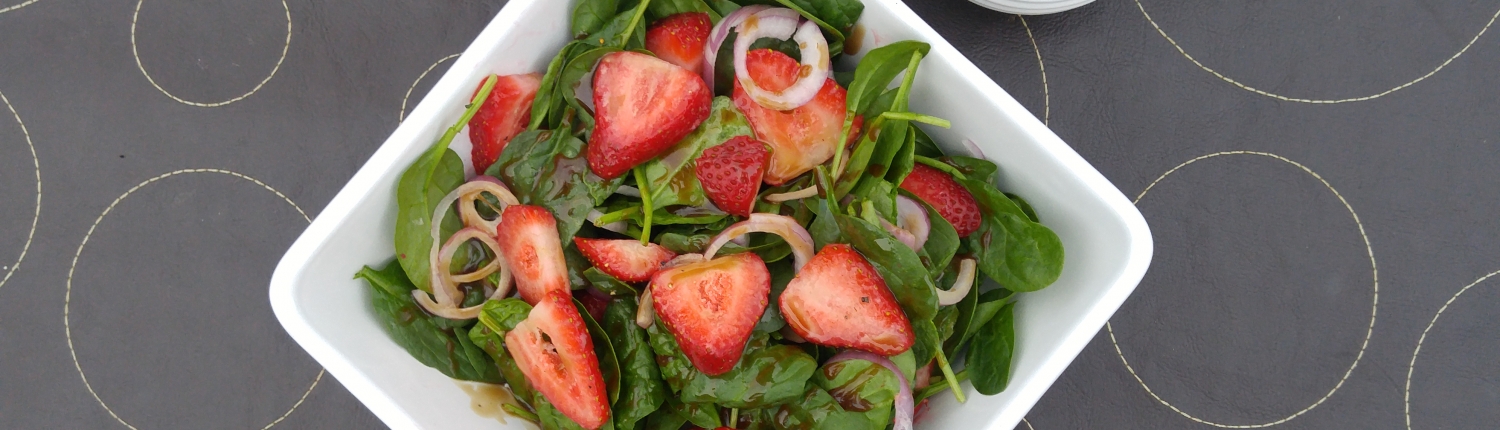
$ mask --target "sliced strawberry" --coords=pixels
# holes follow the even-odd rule
[[[528,303],[535,304],[553,292],[567,297],[570,287],[566,265],[555,220],[551,212],[539,206],[523,205],[511,205],[504,210],[497,231],[497,238],[506,267],[512,272],[520,295]]]
[[[646,33],[645,48],[653,53],[659,58],[697,74],[701,73],[704,66],[704,49],[713,26],[707,12],[684,12],[665,17],[652,24]]]
[[[829,244],[817,253],[796,275],[780,296],[780,309],[789,327],[799,335],[814,343],[833,347],[852,348],[887,356],[899,354],[909,349],[916,341],[909,321],[875,268],[848,244]]]
[[[469,122],[469,136],[473,146],[471,153],[475,172],[483,172],[498,159],[499,155],[509,141],[526,128],[530,120],[531,106],[543,78],[539,73],[499,76],[491,92]]]
[[[586,155],[590,168],[598,175],[606,179],[618,177],[637,165],[653,158],[668,150],[706,119],[710,111],[711,93],[706,84],[697,74],[652,56],[634,52],[627,51],[608,54],[600,60],[593,79],[594,100],[596,111],[596,126],[590,138]]]
[[[657,244],[641,245],[640,240],[626,239],[592,239],[574,237],[574,242],[581,253],[598,269],[625,282],[647,282],[660,268],[663,263],[674,258],[676,254]]]
[[[767,306],[770,289],[770,275],[763,261],[754,253],[747,252],[675,267],[656,273],[650,286],[656,313],[678,341],[686,357],[701,371],[711,376],[725,373],[732,369],[738,361],[753,330]]]
[[[599,429],[609,420],[610,410],[606,388],[592,342],[585,323],[567,295],[553,293],[536,304],[526,319],[505,335],[506,348],[531,386],[563,414],[584,428]]]
[[[933,207],[940,215],[954,227],[960,237],[967,237],[981,226],[982,216],[977,202],[971,193],[948,174],[926,165],[917,164],[899,186]]]
[[[611,300],[608,296],[599,295],[600,292],[592,292],[588,289],[574,291],[573,296],[583,307],[588,314],[597,322],[603,320],[604,314]]]
[[[783,184],[831,158],[840,146],[836,144],[846,115],[846,90],[829,77],[814,99],[802,106],[788,111],[778,111],[762,107],[747,94],[736,80],[733,92],[734,105],[744,114],[758,138],[771,146],[772,157],[764,181],[772,185]],[[767,48],[748,52],[746,58],[747,74],[760,86],[771,91],[779,91],[793,84],[801,71],[798,61],[782,53]]]
[[[717,207],[730,214],[746,217],[750,215],[764,174],[770,160],[770,153],[765,144],[748,136],[737,136],[724,143],[704,150],[696,162],[696,175],[707,195]]]

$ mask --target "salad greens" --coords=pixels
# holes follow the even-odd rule
[[[476,179],[464,177],[466,160],[447,146],[489,104],[497,78],[487,78],[461,118],[403,172],[396,186],[395,259],[379,268],[365,266],[354,275],[368,283],[372,310],[392,339],[421,363],[455,379],[507,385],[523,405],[512,412],[545,428],[579,429],[574,401],[552,397],[559,381],[528,379],[529,354],[506,340],[548,307],[532,296],[512,296],[512,277],[521,290],[529,269],[513,266],[501,214],[511,205],[540,206],[552,215],[566,276],[564,315],[578,315],[580,336],[589,340],[608,418],[592,428],[668,430],[727,427],[757,429],[909,429],[913,404],[968,380],[979,394],[994,395],[1008,386],[1016,343],[1015,303],[1021,293],[1043,289],[1058,279],[1065,263],[1062,242],[1024,198],[997,188],[1000,167],[990,160],[944,153],[923,127],[949,127],[947,120],[911,111],[910,101],[928,43],[901,40],[869,50],[852,70],[831,70],[828,78],[844,95],[833,107],[812,104],[786,111],[768,110],[740,87],[745,71],[736,69],[735,22],[764,7],[791,16],[826,42],[828,56],[839,57],[864,8],[858,0],[578,0],[571,16],[571,37],[535,79],[534,99],[518,103],[516,128]],[[705,118],[624,174],[603,178],[592,168],[590,150],[612,118],[578,94],[605,59],[626,55],[676,56],[648,34],[653,26],[686,14],[730,28],[718,41],[717,57],[700,65],[709,81]],[[696,339],[652,304],[650,283],[603,262],[576,240],[633,240],[677,257],[716,251],[715,257],[754,252],[770,281],[763,311],[756,307],[732,367],[711,374],[691,358]],[[797,289],[795,282],[831,247],[853,250],[888,292],[909,343],[876,358],[844,358],[857,348],[832,346],[817,340],[800,313],[781,301]],[[850,143],[788,182],[762,185],[758,176],[748,184],[753,214],[738,213],[720,200],[723,192],[706,178],[710,155],[738,150],[731,142],[771,140],[767,122],[808,109],[822,109],[837,120],[827,141]],[[814,50],[801,39],[761,38],[749,46],[795,59]],[[764,234],[767,216],[794,224],[806,235]],[[933,197],[931,186],[943,186],[968,200]],[[481,194],[459,189],[484,180],[494,184]],[[971,204],[974,219],[957,218],[954,206]],[[760,226],[750,234],[727,232],[746,225]],[[479,227],[487,237],[462,239]]]

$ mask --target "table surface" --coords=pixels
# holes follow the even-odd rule
[[[1303,429],[1493,428],[1500,414],[1500,279],[1484,280],[1500,267],[1500,168],[1500,52],[1496,1],[1266,1],[1104,0],[1063,14],[1025,18],[990,11],[960,0],[924,0],[910,6],[1139,204],[1154,233],[1156,260],[1137,290],[1031,412],[1021,429],[1260,427]],[[0,428],[258,428],[372,428],[380,422],[285,335],[266,301],[266,284],[282,252],[378,146],[504,2],[385,0],[364,2],[0,0],[0,212]]]

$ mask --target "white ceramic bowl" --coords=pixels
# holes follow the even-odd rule
[[[1152,241],[1145,221],[1129,200],[1097,171],[898,0],[865,0],[863,49],[911,38],[932,43],[931,53],[922,64],[912,92],[911,109],[952,120],[952,130],[927,128],[947,152],[962,152],[967,137],[1001,166],[1001,188],[1025,196],[1046,224],[1056,231],[1066,248],[1066,267],[1056,284],[1040,292],[1022,295],[1017,310],[1017,342],[1011,386],[998,396],[981,396],[972,392],[966,405],[957,404],[951,395],[936,396],[919,428],[1012,429],[1128,296],[1145,273],[1152,253]],[[283,257],[271,281],[270,297],[275,313],[290,335],[384,422],[394,428],[526,428],[520,419],[505,425],[470,411],[471,398],[453,381],[413,359],[383,332],[370,307],[369,286],[350,277],[363,265],[383,263],[393,258],[394,190],[400,173],[458,117],[477,83],[486,75],[540,71],[567,39],[571,1],[511,0],[382,146],[337,195]]]
[[[1002,12],[1024,15],[1037,15],[1057,13],[1077,8],[1093,2],[1095,0],[970,0],[971,2],[990,9]]]

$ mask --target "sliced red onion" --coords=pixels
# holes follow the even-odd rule
[[[770,8],[766,5],[748,5],[738,9],[723,18],[712,30],[708,42],[704,48],[704,66],[702,72],[703,78],[710,89],[714,88],[717,54],[723,43],[727,38],[730,32],[740,25],[745,19],[754,14]]]
[[[654,307],[654,302],[651,294],[651,290],[648,286],[640,297],[636,319],[636,324],[642,328],[649,328],[653,325],[655,320]]]
[[[450,269],[452,259],[460,247],[470,240],[478,240],[498,256],[485,265],[469,273],[455,274],[448,273],[449,280],[456,283],[474,282],[482,279],[497,271],[503,271],[498,255],[500,248],[495,239],[488,233],[474,227],[466,227],[453,234],[442,247],[439,253],[439,266],[434,269],[446,271]]]
[[[916,236],[912,233],[897,226],[882,218],[879,221],[884,229],[899,241],[914,251],[919,250],[922,245]]]
[[[916,371],[913,389],[916,390],[920,390],[930,385],[934,364],[937,360],[932,360]]]
[[[429,254],[429,277],[431,293],[438,304],[451,308],[456,307],[459,303],[457,298],[460,294],[456,285],[448,282],[447,271],[447,266],[440,265],[440,247],[443,242],[440,238],[440,228],[446,213],[461,195],[460,190],[455,189],[439,201],[429,221],[430,227],[430,236],[432,243]]]
[[[664,263],[661,267],[663,270],[688,264],[691,264],[706,261],[703,254],[693,253],[689,253],[685,254],[679,255]]]
[[[777,203],[816,196],[818,191],[817,187],[814,185],[799,190],[781,193],[766,195],[765,200],[773,203]]]
[[[622,185],[617,187],[614,194],[618,194],[633,197],[641,197],[640,190],[635,187]]]
[[[880,365],[896,375],[900,383],[900,389],[895,398],[893,421],[893,430],[912,430],[914,405],[911,387],[906,377],[895,364],[885,357],[859,350],[847,350],[832,357],[825,365],[850,360],[863,360]]]
[[[589,211],[585,218],[597,227],[617,233],[625,234],[628,229],[628,224],[623,221],[618,221],[602,225],[598,224],[598,220],[604,215],[596,209]]]
[[[456,320],[464,320],[477,318],[482,310],[483,304],[473,306],[464,308],[458,308],[452,305],[442,305],[433,301],[426,293],[420,290],[413,290],[412,295],[418,305],[431,314],[441,317]]]
[[[488,176],[479,176],[460,186],[456,191],[459,195],[459,210],[462,222],[467,226],[478,227],[492,235],[494,235],[499,223],[498,215],[495,220],[485,220],[477,211],[475,204],[483,199],[483,193],[488,193],[495,196],[501,202],[501,207],[497,208],[497,213],[501,211],[507,206],[518,204],[518,200],[499,179]]]
[[[970,291],[975,280],[977,264],[975,258],[964,258],[959,261],[959,271],[952,286],[949,290],[937,289],[938,303],[943,306],[952,305],[960,302]]]
[[[481,176],[463,184],[440,199],[429,219],[430,227],[429,231],[432,242],[429,254],[429,280],[432,298],[418,300],[428,311],[441,316],[446,312],[457,310],[461,294],[449,271],[448,261],[444,261],[441,246],[445,244],[440,238],[441,226],[447,212],[459,198],[478,196],[483,192],[489,192],[494,195],[505,205],[519,204],[517,200],[499,180],[488,176]],[[508,293],[511,277],[502,265],[499,269],[501,273],[501,281],[492,297],[502,292]],[[493,236],[494,228],[488,227],[491,222],[479,217],[477,212],[473,212],[473,217],[483,222],[478,224],[490,230],[484,235]],[[486,243],[495,253],[498,261],[499,246]],[[466,206],[473,211],[472,200]],[[461,207],[460,216],[465,212]],[[498,220],[492,223],[498,224]]]
[[[893,225],[882,219],[881,224],[891,234],[915,251],[921,249],[929,237],[931,227],[925,205],[903,195],[898,195],[896,199],[897,213],[897,224]]]
[[[962,143],[966,149],[970,152],[972,157],[978,158],[985,159],[986,157],[983,152],[973,140],[966,138],[962,140]]]
[[[782,111],[794,109],[811,101],[825,84],[831,68],[827,43],[816,23],[810,21],[797,25],[800,15],[790,9],[772,8],[757,13],[738,26],[739,34],[734,47],[736,78],[747,94],[760,105],[770,109]],[[779,91],[771,91],[757,85],[748,73],[746,58],[750,45],[761,38],[785,39],[789,37],[798,42],[801,53],[799,79],[790,86]]]
[[[745,234],[754,232],[771,233],[780,236],[791,246],[794,258],[794,269],[799,270],[808,262],[813,255],[813,241],[810,234],[793,218],[782,215],[766,213],[752,213],[748,219],[732,225],[715,237],[703,255],[704,259],[712,259],[719,249],[732,239]]]
[[[784,326],[780,331],[784,339],[796,343],[806,343],[807,340],[793,330],[790,325]]]

